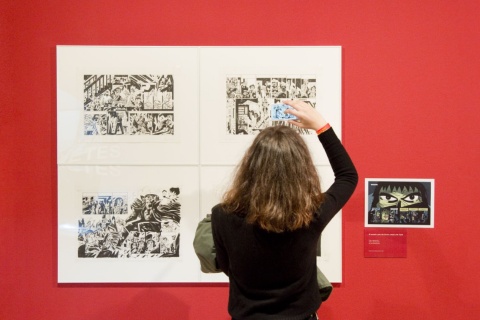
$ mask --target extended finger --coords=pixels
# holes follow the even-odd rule
[[[295,109],[298,110],[305,110],[305,108],[310,106],[310,105],[301,100],[288,100],[289,103],[287,104],[289,105]]]
[[[300,106],[299,102],[301,101],[297,100],[292,100],[288,99],[286,100],[282,100],[282,103],[286,104],[294,108],[295,109],[296,109]]]

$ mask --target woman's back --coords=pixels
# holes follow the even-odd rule
[[[320,307],[321,299],[316,280],[316,250],[321,232],[352,195],[358,180],[358,176],[352,161],[333,130],[315,110],[301,101],[288,101],[295,110],[289,111],[302,121],[293,121],[297,126],[310,129],[317,128],[318,137],[331,163],[335,176],[335,183],[322,194],[314,165],[303,139],[293,130],[286,128],[267,128],[258,135],[242,160],[231,188],[226,193],[223,202],[212,209],[212,229],[218,267],[228,276],[230,281],[229,312],[234,319],[306,319]]]
[[[255,225],[247,223],[244,217],[234,214],[225,213],[219,205],[212,209],[212,224],[217,253],[217,261],[220,266],[229,265],[226,273],[230,279],[230,290],[229,311],[235,319],[278,319],[278,315],[303,318],[316,311],[321,302],[316,280],[316,248],[320,234],[319,219],[312,222],[309,227],[280,233],[275,233],[264,230]],[[298,314],[299,310],[303,310],[305,314]]]

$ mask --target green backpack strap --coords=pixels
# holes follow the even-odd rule
[[[322,301],[326,301],[329,297],[332,291],[333,291],[333,287],[329,280],[326,277],[318,267],[317,268],[317,281]]]
[[[211,221],[211,214],[208,214],[204,219],[199,222],[197,226],[193,243],[195,253],[199,259],[201,267],[201,271],[205,273],[214,273],[223,272],[217,268],[216,261],[216,253],[213,239]]]

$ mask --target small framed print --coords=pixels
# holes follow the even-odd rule
[[[198,282],[200,278],[200,266],[192,245],[197,223],[198,187],[198,168],[194,166],[163,167],[159,166],[59,166],[58,227],[58,283],[120,283],[143,282]]]
[[[194,47],[142,47],[90,46],[57,46],[57,149],[58,165],[165,165],[198,164],[198,139],[192,139],[192,132],[198,132],[198,49]]]
[[[341,138],[341,47],[331,47],[209,47],[200,49],[200,123],[206,123],[210,125],[201,126],[200,142],[201,146],[200,158],[201,164],[212,165],[235,165],[258,133],[269,126],[282,125],[291,126],[300,133],[310,148],[315,165],[330,165],[322,149],[317,147],[318,140],[314,131],[298,128],[288,123],[288,119],[273,119],[270,107],[287,99],[296,99],[304,101],[322,113],[336,131],[337,135]]]
[[[372,227],[430,228],[434,228],[434,179],[372,179],[365,179],[365,227]]]

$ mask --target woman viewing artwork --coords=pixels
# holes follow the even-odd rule
[[[232,319],[317,319],[316,313],[322,302],[317,284],[316,247],[322,231],[353,194],[358,181],[357,172],[347,152],[333,130],[320,113],[302,100],[285,100],[281,102],[293,107],[284,111],[298,118],[287,122],[302,129],[314,130],[328,157],[335,175],[335,181],[327,191],[321,190],[319,177],[308,149],[302,137],[292,128],[282,125],[265,128],[258,134],[238,165],[232,184],[224,195],[221,203],[212,208],[211,219],[217,266],[229,277],[230,289],[228,309]]]

